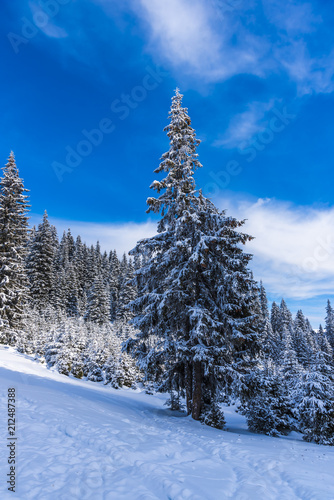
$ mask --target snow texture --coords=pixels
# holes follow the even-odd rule
[[[228,431],[222,431],[205,426],[179,412],[174,413],[164,407],[165,395],[148,395],[138,390],[115,390],[97,383],[67,377],[45,367],[26,355],[20,354],[12,348],[0,346],[0,391],[2,448],[0,454],[0,499],[47,500],[91,499],[96,500],[222,500],[226,499],[241,500],[334,500],[334,448],[305,442],[297,432],[279,439],[250,433],[247,429],[245,419],[230,407],[224,407]],[[15,387],[17,395],[18,443],[17,490],[15,494],[8,492],[5,484],[8,468],[5,442],[6,426],[7,391],[8,387]]]

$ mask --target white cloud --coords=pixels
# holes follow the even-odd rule
[[[283,3],[279,0],[271,0],[263,3],[264,7],[264,11],[269,21],[276,27],[279,39],[273,46],[273,54],[276,61],[287,73],[292,81],[296,83],[299,96],[312,93],[326,93],[334,91],[334,85],[332,79],[334,71],[334,63],[333,52],[324,53],[315,57],[311,55],[308,42],[309,38],[309,34],[313,33],[313,38],[319,27],[323,27],[324,21],[320,15],[314,12],[312,4],[307,2],[298,2],[295,0],[288,0]]]
[[[323,295],[332,295],[334,290],[334,208],[295,207],[291,204],[268,199],[260,199],[255,202],[235,200],[231,198],[227,200],[216,200],[216,204],[223,209],[228,208],[227,214],[242,219],[248,219],[242,230],[255,237],[244,249],[254,255],[251,267],[257,280],[262,279],[271,295],[294,299],[306,299]],[[152,221],[141,223],[105,224],[64,220],[50,217],[50,222],[56,226],[59,234],[71,227],[72,236],[80,235],[88,245],[95,244],[98,239],[103,250],[117,249],[119,255],[132,249],[138,240],[156,234],[156,223]],[[35,215],[31,217],[31,224],[38,224],[42,217]]]
[[[149,26],[150,38],[147,48],[158,58],[168,62],[172,67],[182,71],[187,74],[194,74],[201,77],[201,81],[216,81],[223,80],[239,73],[246,72],[257,74],[261,73],[258,59],[265,50],[266,42],[260,43],[257,37],[244,30],[238,20],[228,15],[220,16],[217,24],[217,9],[202,0],[142,0],[133,3],[133,7],[137,13]],[[235,43],[235,35],[237,31],[239,36],[238,43]]]
[[[223,81],[235,75],[247,73],[263,77],[284,71],[296,85],[299,96],[313,92],[332,92],[334,87],[332,82],[333,70],[333,58],[330,53],[314,59],[308,49],[308,35],[316,32],[323,23],[321,16],[314,12],[311,4],[298,2],[291,0],[283,3],[279,0],[263,1],[263,7],[268,23],[262,21],[263,31],[259,37],[255,32],[255,21],[259,15],[259,8],[257,3],[241,0],[210,0],[142,0],[134,1],[130,5],[149,28],[149,41],[146,47],[160,63],[166,63],[180,74],[194,76],[201,82],[212,82]]]
[[[319,93],[331,93],[334,89],[334,83],[333,79],[334,71],[334,51],[319,58],[312,58],[309,53],[306,43],[302,40],[291,41],[287,46],[276,49],[277,58],[279,57],[282,65],[288,73],[290,78],[296,83],[299,96],[310,94],[314,92]]]
[[[334,208],[296,207],[288,203],[261,199],[254,203],[250,202],[220,201],[219,206],[229,209],[228,213],[239,218],[248,218],[243,230],[256,238],[246,246],[249,252],[255,254],[252,265],[256,279],[262,279],[269,291],[279,297],[307,299],[316,296],[333,294],[334,288]]]
[[[234,115],[228,127],[228,129],[223,136],[214,141],[213,146],[219,147],[222,146],[226,148],[232,148],[241,147],[242,143],[250,141],[255,135],[266,128],[265,117],[267,112],[273,107],[274,102],[273,100],[267,103],[261,102],[252,102],[247,106],[247,110],[240,114]]]

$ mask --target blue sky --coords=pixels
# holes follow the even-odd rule
[[[197,184],[222,208],[229,208],[229,214],[248,219],[246,229],[256,238],[250,248],[254,256],[254,275],[264,281],[272,300],[285,296],[293,311],[300,305],[316,325],[322,317],[326,298],[332,298],[334,272],[333,209],[334,61],[334,8],[331,2],[212,0],[89,0],[20,1],[3,3],[0,24],[2,33],[1,58],[3,69],[0,94],[2,115],[0,152],[4,164],[10,150],[14,150],[20,172],[31,192],[32,222],[37,222],[45,208],[60,231],[69,226],[89,242],[99,239],[105,248],[115,247],[127,251],[137,239],[154,232],[155,222],[145,214],[146,200],[161,154],[169,148],[164,131],[173,90],[179,85],[201,143],[199,153],[203,168],[196,175]]]

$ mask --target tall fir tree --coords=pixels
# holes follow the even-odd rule
[[[29,249],[29,256],[27,264],[27,268],[30,284],[30,302],[39,309],[43,309],[50,305],[52,293],[54,287],[55,271],[55,260],[58,244],[58,240],[49,222],[47,213],[45,210],[42,223],[39,225]]]
[[[268,303],[266,292],[264,287],[262,281],[260,281],[259,292],[259,297],[261,308],[262,315],[264,319],[267,318],[269,318],[269,314]]]
[[[327,301],[326,312],[325,325],[326,333],[328,340],[333,350],[334,348],[334,311],[331,305],[330,300]]]
[[[75,271],[76,277],[76,284],[78,304],[78,309],[79,315],[84,316],[86,309],[86,285],[87,275],[86,262],[85,245],[83,244],[80,236],[77,236],[75,244],[75,251],[73,259],[73,266]]]
[[[290,333],[291,332],[293,325],[293,320],[291,312],[290,312],[284,299],[281,300],[280,309],[280,317],[279,330],[281,340],[282,340],[285,332],[287,329]]]
[[[110,292],[111,316],[112,321],[116,319],[118,305],[119,303],[119,295],[120,289],[119,291],[120,281],[120,263],[117,254],[116,250],[110,252],[109,256],[110,272],[109,278]]]
[[[298,406],[299,420],[300,429],[304,434],[303,439],[321,444],[334,445],[334,388],[333,368],[327,364],[324,354],[320,351],[313,356],[309,370],[305,371],[295,389],[295,400]]]
[[[3,176],[0,182],[0,329],[2,342],[11,342],[11,335],[23,326],[24,308],[28,298],[28,284],[25,265],[28,237],[28,211],[29,207],[26,194],[28,191],[24,186],[23,180],[19,176],[13,152],[11,152],[7,163],[3,169]]]
[[[317,338],[317,344],[319,349],[324,353],[328,360],[332,360],[333,355],[333,351],[326,335],[321,324],[320,323],[319,328],[319,329],[316,336]]]
[[[88,293],[87,302],[87,311],[85,317],[86,321],[91,321],[97,323],[101,325],[108,323],[110,320],[110,293],[108,289],[103,282],[103,278],[101,273],[98,273]]]
[[[148,197],[149,212],[161,213],[157,235],[148,239],[141,240],[130,254],[143,256],[145,264],[135,272],[139,296],[132,304],[136,316],[135,323],[140,331],[136,338],[128,341],[127,348],[135,353],[146,373],[146,378],[161,376],[160,390],[169,391],[185,391],[188,412],[195,419],[205,418],[205,411],[211,414],[216,402],[219,384],[236,379],[252,365],[254,355],[258,348],[254,304],[256,285],[247,266],[251,256],[243,252],[241,246],[252,238],[237,229],[244,224],[220,211],[196,189],[193,174],[196,169],[201,167],[196,150],[199,144],[186,109],[182,107],[182,95],[176,90],[169,115],[170,123],[165,129],[171,144],[155,173],[166,172],[166,177],[160,181],[154,181],[151,187],[159,194],[158,198]],[[215,413],[214,421],[220,420]]]
[[[120,288],[118,302],[118,306],[116,314],[116,320],[122,320],[128,322],[133,316],[133,315],[128,306],[136,297],[137,293],[134,281],[134,270],[133,265],[131,259],[127,263],[126,269],[124,273],[122,273],[122,281],[120,284]]]
[[[278,333],[280,329],[280,308],[276,303],[275,300],[272,304],[271,310],[271,314],[270,316],[272,328],[274,333]]]

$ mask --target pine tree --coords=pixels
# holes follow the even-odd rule
[[[291,333],[293,325],[293,320],[292,315],[286,304],[286,303],[283,298],[281,301],[280,308],[280,318],[279,331],[281,339],[283,338],[283,333],[287,330]]]
[[[317,337],[315,332],[312,327],[308,318],[305,318],[305,337],[309,353],[309,355],[310,359],[312,357],[318,352],[319,348],[317,344]]]
[[[280,308],[276,303],[275,300],[272,304],[271,310],[271,314],[270,319],[271,317],[271,322],[272,328],[274,333],[278,333],[280,329]]]
[[[68,266],[70,261],[69,254],[69,244],[66,232],[64,230],[60,243],[58,250],[56,261],[57,272],[58,271],[62,270],[61,269],[65,270]]]
[[[280,376],[273,371],[263,374],[258,391],[249,401],[244,411],[247,421],[248,426],[251,431],[278,437],[281,434],[285,435],[289,433],[292,425],[291,420],[291,416],[290,399],[284,382]]]
[[[43,222],[39,225],[29,249],[29,253],[27,265],[27,271],[30,283],[30,295],[32,304],[39,309],[45,308],[50,304],[52,291],[54,287],[55,271],[55,259],[58,243],[48,219],[46,210],[43,217]]]
[[[93,284],[95,280],[98,273],[98,267],[96,251],[93,245],[91,245],[91,247],[87,249],[87,289],[89,290]]]
[[[306,320],[302,310],[298,310],[294,321],[294,327],[296,328],[300,328],[304,333],[306,330]]]
[[[277,337],[273,332],[271,323],[268,317],[261,321],[260,330],[260,335],[263,340],[262,343],[262,348],[263,354],[266,359],[271,359],[272,361],[276,360],[278,356],[277,347]]]
[[[333,350],[334,348],[334,311],[329,300],[327,302],[325,323],[326,333],[328,340]]]
[[[320,350],[326,355],[327,355],[328,360],[331,360],[333,356],[333,351],[329,343],[326,335],[321,324],[320,323],[319,328],[317,335],[317,343]]]
[[[28,240],[28,219],[27,215],[29,207],[26,194],[28,190],[24,188],[23,180],[19,176],[13,152],[11,152],[7,163],[3,169],[3,176],[0,182],[0,330],[1,342],[11,342],[13,334],[23,326],[24,307],[27,302],[27,279],[25,267],[26,251]]]
[[[110,264],[107,252],[104,252],[101,256],[101,271],[104,283],[104,284],[109,286],[109,290],[110,288],[109,284],[110,270]]]
[[[260,303],[261,307],[261,310],[263,318],[269,318],[269,314],[268,303],[266,292],[264,287],[262,281],[260,281],[259,294]]]
[[[269,350],[270,357],[274,360],[275,363],[278,363],[281,358],[283,349],[282,340],[281,316],[281,312],[279,307],[274,300],[272,304],[270,318],[271,328],[272,329],[268,328],[268,336],[267,343]]]
[[[74,266],[71,262],[65,271],[66,275],[66,309],[67,315],[71,317],[75,316],[79,316],[79,294],[78,289],[77,278]]]
[[[300,429],[304,434],[303,438],[307,441],[313,441],[320,444],[334,445],[334,381],[332,368],[327,364],[323,353],[320,352],[315,355],[310,369],[304,373],[295,391],[295,397],[298,407]]]
[[[118,321],[121,320],[126,322],[132,319],[133,315],[128,306],[136,297],[137,293],[133,278],[134,278],[134,270],[133,265],[131,259],[127,264],[126,270],[122,274],[122,281],[120,284],[119,296],[118,301],[118,306],[116,314],[116,318]]]
[[[66,235],[67,247],[67,249],[69,262],[72,262],[75,255],[75,248],[76,250],[74,239],[71,233],[71,231],[69,228]]]
[[[110,274],[109,278],[110,290],[111,315],[111,320],[113,321],[116,319],[118,303],[119,303],[119,292],[120,292],[119,288],[120,282],[120,264],[119,260],[117,256],[116,250],[115,250],[109,254]]]
[[[311,353],[311,347],[307,340],[307,329],[306,320],[304,315],[300,309],[296,314],[296,317],[294,321],[292,339],[292,343],[298,359],[298,362],[304,367],[308,366],[309,361]]]
[[[75,271],[78,302],[78,311],[81,316],[85,315],[86,307],[86,287],[87,275],[86,262],[85,245],[83,244],[80,236],[78,236],[75,243],[75,251],[73,259],[73,266]]]
[[[203,412],[211,409],[216,402],[217,386],[224,381],[234,379],[253,364],[253,354],[257,351],[257,334],[254,328],[256,318],[253,309],[256,286],[247,267],[251,255],[243,253],[242,247],[250,238],[237,230],[244,224],[220,211],[195,188],[194,171],[201,166],[196,150],[198,143],[186,109],[182,107],[182,96],[178,90],[172,100],[170,123],[165,129],[170,141],[170,150],[162,156],[162,161],[154,173],[166,172],[166,177],[161,181],[154,181],[151,187],[161,196],[148,198],[148,212],[162,213],[157,235],[139,242],[131,254],[143,256],[146,262],[136,273],[136,282],[140,295],[132,304],[136,317],[135,324],[141,332],[136,338],[128,341],[126,345],[139,359],[147,378],[161,377],[160,390],[166,391],[177,390],[185,391],[187,402],[187,411],[195,419],[203,418]]]
[[[297,357],[295,350],[293,348],[291,336],[288,330],[286,330],[284,340],[284,350],[282,363],[280,369],[280,371],[283,376],[283,378],[287,385],[290,392],[294,387],[302,372],[302,368],[299,363]]]
[[[60,313],[64,313],[66,311],[67,291],[67,280],[66,273],[64,268],[59,268],[57,267],[54,281],[54,285],[51,293],[50,302],[51,306]]]
[[[86,320],[98,323],[98,324],[102,325],[110,321],[110,296],[109,289],[104,285],[102,275],[98,274],[95,279],[89,291],[87,302],[87,310],[85,318]]]

